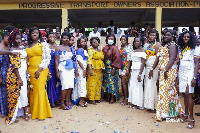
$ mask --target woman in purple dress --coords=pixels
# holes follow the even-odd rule
[[[47,83],[47,88],[48,98],[52,108],[55,107],[56,107],[56,102],[60,100],[61,94],[61,88],[60,84],[59,79],[58,80],[56,76],[55,61],[55,51],[56,47],[55,40],[56,38],[54,33],[52,32],[50,32],[47,37],[48,39],[49,46],[51,50],[51,58],[50,63],[48,67],[51,74],[51,78],[50,79]]]

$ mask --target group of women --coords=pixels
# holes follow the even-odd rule
[[[130,102],[130,108],[144,108],[151,112],[156,112],[156,120],[161,121],[169,117],[174,117],[182,115],[181,122],[185,122],[189,119],[188,128],[193,128],[195,123],[193,115],[193,106],[192,93],[194,93],[194,87],[197,82],[197,77],[199,66],[200,47],[196,46],[196,41],[193,34],[187,31],[181,34],[178,41],[176,39],[176,32],[172,30],[168,30],[165,34],[163,41],[159,44],[159,33],[154,29],[150,30],[148,40],[144,42],[142,37],[138,36],[134,38],[133,44],[128,44],[128,36],[121,36],[121,49],[115,45],[116,39],[114,35],[110,34],[106,37],[106,45],[101,51],[98,47],[100,44],[100,40],[97,36],[90,39],[90,47],[87,43],[87,37],[83,36],[79,37],[77,43],[77,50],[74,46],[74,38],[69,32],[63,32],[61,36],[61,43],[58,47],[55,43],[55,34],[50,32],[47,36],[47,41],[42,41],[42,36],[38,28],[34,27],[30,29],[28,37],[28,46],[21,46],[21,36],[18,29],[14,29],[10,32],[5,32],[2,37],[2,41],[0,47],[0,59],[1,63],[0,70],[1,75],[0,82],[0,103],[1,107],[0,111],[1,115],[7,115],[6,122],[7,125],[17,121],[17,116],[24,115],[25,120],[29,120],[27,107],[29,103],[32,119],[44,119],[52,116],[51,108],[59,106],[60,109],[66,110],[70,110],[73,106],[77,104],[81,107],[87,107],[87,99],[90,103],[95,105],[101,101],[101,97],[105,99],[111,104],[119,100],[119,85],[118,80],[121,79],[121,84],[123,99],[120,103],[122,105],[128,105]],[[185,113],[183,110],[178,95],[178,86],[180,92],[184,94]],[[27,86],[29,86],[30,91],[27,97]]]

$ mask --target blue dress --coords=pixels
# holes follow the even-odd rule
[[[0,74],[3,80],[3,84],[0,85],[0,114],[3,116],[8,114],[8,100],[7,89],[6,85],[7,73],[9,66],[10,62],[9,64],[9,56],[7,55],[0,55]]]
[[[61,87],[59,79],[58,80],[56,76],[55,61],[55,54],[54,50],[51,50],[51,58],[50,63],[48,67],[51,74],[51,78],[50,79],[47,83],[47,89],[48,97],[50,104],[55,104],[56,101],[60,100],[61,96]]]

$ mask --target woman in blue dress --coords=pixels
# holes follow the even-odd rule
[[[9,56],[7,55],[0,55],[0,112],[1,116],[4,116],[8,114],[8,99],[6,83],[7,73],[9,66],[10,62],[9,64]],[[2,40],[0,44],[0,50],[9,50],[9,43],[8,39],[9,35],[9,32],[4,32],[4,34],[2,36]]]
[[[61,94],[61,88],[60,84],[59,79],[58,80],[56,76],[55,61],[55,50],[57,46],[56,47],[55,40],[56,38],[54,33],[52,32],[50,32],[47,37],[48,39],[49,46],[51,50],[51,58],[50,63],[48,67],[51,74],[51,78],[50,79],[47,83],[47,88],[48,98],[52,108],[55,107],[56,107],[56,102],[60,100]]]

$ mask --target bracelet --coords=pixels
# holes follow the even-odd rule
[[[195,77],[193,77],[193,79],[198,79]]]
[[[165,68],[164,72],[168,72]]]
[[[153,71],[154,69],[153,68],[149,69]]]
[[[140,74],[137,76],[142,76]]]

